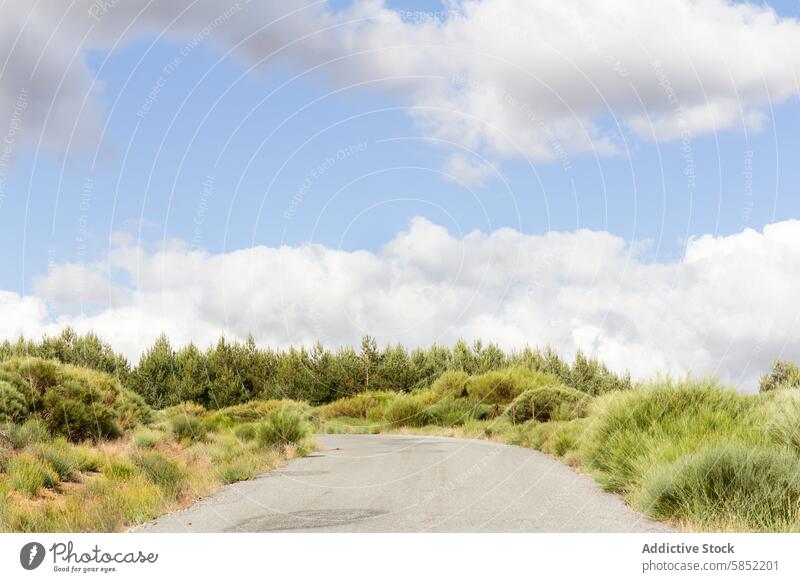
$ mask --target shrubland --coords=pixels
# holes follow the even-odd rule
[[[311,431],[371,433],[393,431],[491,439],[540,450],[592,475],[605,490],[620,494],[641,513],[689,530],[732,531],[800,531],[800,367],[780,360],[761,378],[759,394],[744,395],[710,379],[661,379],[635,384],[581,353],[570,363],[548,349],[505,353],[495,346],[459,342],[451,348],[439,346],[409,352],[400,346],[379,347],[367,336],[358,350],[292,349],[282,352],[258,349],[253,342],[221,342],[204,352],[191,345],[175,351],[162,336],[134,367],[93,335],[79,336],[68,330],[56,338],[0,344],[0,529],[7,531],[115,531],[192,502],[220,485],[248,478],[310,448]]]
[[[14,357],[1,363],[0,438],[0,531],[116,531],[184,506],[223,484],[250,478],[312,448],[309,406],[284,402],[257,403],[211,412],[196,404],[186,403],[162,410],[154,410],[112,376],[102,372],[40,358]]]

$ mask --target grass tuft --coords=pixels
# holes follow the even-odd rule
[[[10,488],[25,495],[32,496],[36,495],[41,488],[53,488],[59,481],[59,477],[56,471],[45,461],[30,453],[22,453],[9,460],[6,470],[8,475]]]

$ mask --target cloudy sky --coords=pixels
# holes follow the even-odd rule
[[[42,0],[31,3],[5,0],[0,9],[0,339],[56,333],[63,325],[96,331],[133,359],[163,330],[179,344],[252,333],[262,345],[354,343],[365,333],[411,346],[484,338],[508,348],[551,344],[568,356],[581,349],[641,378],[656,373],[715,374],[748,390],[774,357],[800,358],[800,103],[800,2],[750,3],[719,0],[487,0],[188,1]]]

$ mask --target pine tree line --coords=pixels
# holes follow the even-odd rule
[[[68,327],[60,335],[36,341],[21,338],[15,343],[6,341],[0,345],[0,361],[17,356],[36,356],[87,367],[115,375],[124,385],[141,395],[152,406],[159,408],[189,401],[214,409],[260,399],[287,398],[321,404],[367,390],[409,391],[429,384],[445,371],[460,370],[470,374],[478,374],[513,366],[521,366],[554,374],[565,384],[592,394],[631,387],[630,377],[614,374],[602,363],[579,352],[571,364],[550,349],[533,349],[529,347],[507,353],[494,344],[457,342],[451,347],[438,345],[410,350],[399,344],[379,348],[374,337],[365,336],[358,349],[346,346],[331,351],[318,342],[310,350],[303,347],[278,350],[259,348],[252,336],[243,342],[221,339],[213,346],[203,351],[192,343],[176,350],[163,333],[144,353],[135,367],[92,332],[81,336]]]

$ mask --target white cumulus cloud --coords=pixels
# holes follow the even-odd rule
[[[177,241],[150,251],[125,241],[112,250],[106,265],[85,266],[89,288],[97,287],[96,276],[106,277],[105,292],[92,294],[94,304],[79,312],[47,310],[46,296],[25,296],[0,291],[0,312],[4,336],[54,334],[63,324],[97,332],[133,359],[163,330],[179,345],[192,341],[208,346],[221,332],[242,339],[250,332],[264,345],[310,344],[319,338],[329,345],[355,344],[363,333],[376,334],[381,342],[400,341],[410,346],[482,338],[509,348],[550,344],[568,355],[580,349],[597,356],[619,371],[629,370],[639,379],[657,372],[715,374],[750,390],[774,357],[800,358],[800,308],[797,302],[800,277],[800,221],[786,221],[726,236],[704,236],[689,241],[683,260],[671,263],[649,262],[638,255],[638,248],[609,233],[585,230],[528,235],[506,227],[487,234],[475,230],[460,238],[420,217],[376,252],[336,250],[313,244],[275,248],[259,246],[221,254],[192,250]],[[60,265],[38,283],[40,291],[58,287],[60,296],[88,297],[77,266]],[[120,285],[107,278],[108,267],[124,272],[131,284]]]

